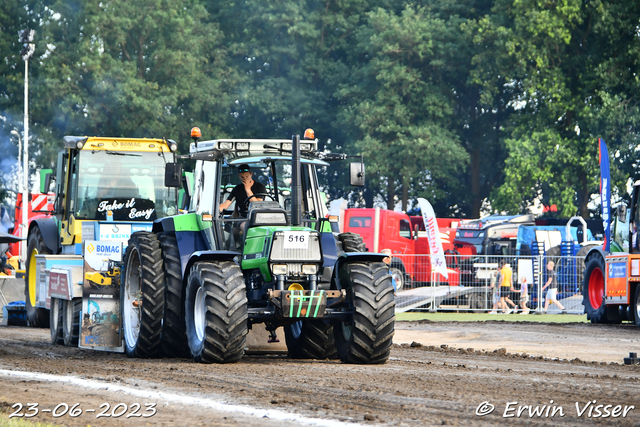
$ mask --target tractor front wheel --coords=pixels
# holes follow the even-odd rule
[[[339,357],[344,363],[373,364],[381,364],[386,362],[389,357],[394,333],[395,319],[395,300],[391,279],[388,268],[385,263],[353,263],[345,266],[349,281],[347,292],[348,307],[352,310],[352,320],[345,322],[338,322],[334,324],[334,334]]]
[[[290,358],[299,359],[338,359],[332,325],[319,319],[312,319],[310,320],[301,320],[289,325],[285,326],[285,335],[289,356]]]
[[[584,273],[583,284],[583,303],[588,320],[592,323],[608,323],[606,307],[604,300],[605,288],[605,265],[604,260],[601,256],[595,255],[588,259]]]
[[[185,303],[186,330],[189,348],[195,361],[201,363],[235,363],[241,359],[246,344],[248,312],[246,292],[246,288],[242,272],[238,265],[230,261],[205,261],[194,264],[190,271],[186,290]]]
[[[131,235],[124,258],[124,268],[122,284],[123,324],[125,351],[129,357],[152,358],[161,356],[161,336],[164,305],[164,279],[162,255],[160,245],[155,234],[148,232],[136,232]]]

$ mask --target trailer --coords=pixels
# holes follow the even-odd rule
[[[446,310],[489,310],[492,306],[493,289],[489,286],[477,287],[470,287],[460,286],[456,287],[446,286],[429,286],[407,290],[397,295],[396,313],[406,312],[412,310],[427,310],[431,311]]]

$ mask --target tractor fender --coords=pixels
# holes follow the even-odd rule
[[[593,248],[586,255],[584,260],[586,265],[589,259],[594,256],[601,256],[604,261],[605,257],[610,253],[602,249],[602,247],[598,246]]]
[[[152,232],[157,233],[165,231],[175,231],[175,225],[174,227],[173,217],[166,217],[168,218],[164,218],[156,219],[153,223],[152,228]]]
[[[221,251],[215,250],[213,251],[198,251],[193,253],[189,258],[185,266],[183,273],[183,283],[186,284],[189,272],[191,268],[196,262],[205,261],[232,261],[236,256],[241,258],[242,254],[235,251]]]
[[[32,230],[37,227],[41,233],[46,247],[54,254],[58,253],[60,246],[60,239],[57,224],[55,218],[39,218],[33,219],[29,225],[29,231],[28,235],[31,235]]]
[[[381,262],[388,256],[380,253],[362,252],[350,252],[346,253],[343,253],[338,257],[333,270],[332,279],[332,289],[334,285],[336,290],[341,290],[342,286],[340,282],[340,272],[348,264],[360,262]]]

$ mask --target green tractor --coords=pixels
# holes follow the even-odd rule
[[[181,182],[181,164],[167,164],[165,183],[168,187],[186,186],[185,204],[189,213],[155,221],[151,232],[132,233],[123,262],[123,329],[126,353],[131,357],[190,356],[201,363],[227,363],[239,361],[244,352],[247,333],[254,325],[263,323],[274,341],[277,327],[284,327],[289,357],[315,359],[340,358],[343,362],[364,364],[385,363],[389,357],[395,322],[395,299],[389,268],[382,262],[384,254],[368,253],[359,234],[337,232],[337,218],[329,217],[321,196],[316,168],[328,165],[327,161],[347,159],[348,155],[317,152],[317,140],[294,136],[291,140],[253,139],[194,141],[186,158],[196,162],[193,186]],[[241,207],[224,203],[234,185],[240,183],[236,169],[240,165],[249,165],[254,180],[263,184],[267,192],[251,195]],[[350,165],[351,185],[364,187],[364,164],[357,162]],[[247,217],[237,217],[244,207]]]

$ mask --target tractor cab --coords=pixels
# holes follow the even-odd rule
[[[219,201],[218,206],[223,205],[225,201],[230,200],[232,204],[219,213],[222,247],[227,250],[241,250],[251,229],[256,227],[273,226],[287,226],[291,223],[292,207],[292,195],[291,188],[292,176],[291,159],[287,158],[262,155],[263,156],[239,157],[222,165]],[[323,160],[306,158],[301,160],[301,185],[302,189],[301,208],[301,225],[314,228],[318,218],[324,218],[327,214],[327,209],[320,196],[315,178],[315,168],[329,165]],[[237,186],[244,190],[238,171],[239,166],[248,167],[253,180],[261,185],[262,190],[248,198],[239,199],[231,195]],[[197,211],[198,206],[192,206]]]

